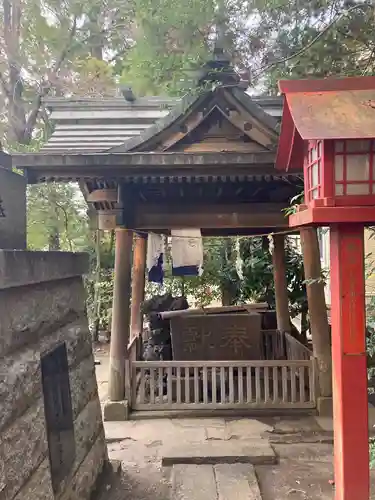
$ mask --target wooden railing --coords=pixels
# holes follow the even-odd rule
[[[309,360],[312,356],[312,352],[304,345],[296,339],[289,334],[285,332],[285,349],[286,359],[291,360]]]
[[[134,336],[128,345],[128,359],[132,361],[137,361],[141,360],[142,354],[142,339],[141,335],[136,335],[138,336]]]
[[[131,377],[131,407],[136,410],[152,410],[163,409],[167,410],[198,409],[209,408],[213,409],[286,408],[313,408],[315,404],[315,363],[311,359],[299,361],[216,361],[212,362],[204,361],[187,362],[183,361],[128,362]]]
[[[269,360],[309,360],[313,353],[304,345],[288,333],[282,333],[276,330],[262,330],[263,353],[264,359]]]

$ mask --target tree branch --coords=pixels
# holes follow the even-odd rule
[[[340,21],[345,17],[355,10],[366,8],[374,8],[372,4],[367,3],[365,4],[357,4],[351,7],[335,17],[325,28],[304,47],[299,50],[295,53],[291,55],[276,61],[260,68],[256,74],[251,77],[253,81],[258,78],[266,71],[278,65],[289,61],[303,54],[308,50],[326,34],[334,25]]]
[[[7,84],[3,74],[0,71],[0,79],[1,87],[2,87],[5,94],[8,99],[11,95],[10,91]]]
[[[42,102],[43,97],[47,95],[50,90],[52,86],[52,81],[61,68],[63,63],[70,51],[72,47],[72,42],[76,33],[77,27],[77,14],[73,21],[72,27],[69,33],[68,40],[60,54],[49,76],[48,81],[41,85],[41,90],[37,95],[35,99],[34,104],[26,122],[25,130],[24,134],[25,138],[30,139],[36,123],[39,113]]]

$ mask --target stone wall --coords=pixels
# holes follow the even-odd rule
[[[5,500],[53,500],[83,500],[88,499],[107,460],[107,454],[91,344],[85,308],[84,291],[81,275],[87,271],[87,259],[85,255],[56,252],[1,251],[0,256],[0,499]],[[47,423],[45,411],[41,364],[41,357],[65,342],[67,354],[74,433],[74,454],[69,467],[69,471],[53,492]]]
[[[0,167],[0,249],[26,249],[26,178],[7,169]]]

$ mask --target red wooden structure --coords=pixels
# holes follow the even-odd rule
[[[333,399],[335,443],[335,472],[336,500],[369,500],[369,490],[367,366],[365,339],[364,244],[364,226],[375,221],[375,77],[362,77],[357,78],[317,80],[283,81],[278,85],[285,98],[280,140],[276,163],[278,169],[288,171],[299,170],[303,164],[305,201],[289,219],[290,226],[297,227],[310,225],[321,226],[330,226],[331,250],[331,295],[333,379]]]

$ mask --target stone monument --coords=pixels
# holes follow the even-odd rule
[[[85,294],[81,275],[87,272],[88,262],[86,255],[60,252],[33,252],[0,250],[0,499],[5,500],[88,500],[96,486],[97,481],[108,460],[91,343],[85,307]]]
[[[262,359],[261,332],[261,315],[257,313],[249,313],[247,314],[210,314],[183,316],[171,318],[171,326],[173,359],[180,361],[191,361],[196,360],[219,361],[229,360],[236,361]]]

